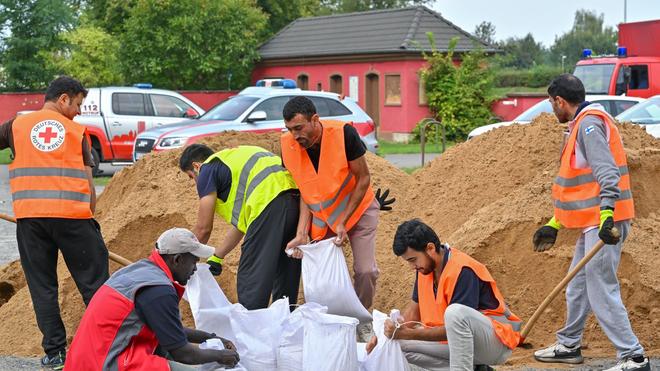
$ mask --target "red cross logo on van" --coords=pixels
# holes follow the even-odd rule
[[[45,120],[36,124],[31,130],[31,142],[36,149],[45,152],[50,152],[55,150],[61,146],[64,142],[65,136],[65,128],[60,122],[53,120]]]

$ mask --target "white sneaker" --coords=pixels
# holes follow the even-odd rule
[[[650,365],[649,358],[644,356],[636,356],[634,357],[627,357],[619,361],[616,366],[612,367],[604,371],[650,371]]]
[[[579,364],[583,362],[583,357],[581,354],[581,348],[579,344],[573,347],[567,347],[557,342],[543,349],[538,350],[534,353],[534,357],[536,360],[541,362],[558,363]]]

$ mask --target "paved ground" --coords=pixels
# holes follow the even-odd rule
[[[391,155],[385,155],[384,158],[391,162],[396,166],[400,168],[412,168],[421,166],[421,154],[393,154]],[[428,162],[440,155],[437,153],[426,153],[425,156],[425,163],[429,163]]]

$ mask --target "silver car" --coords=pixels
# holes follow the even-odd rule
[[[283,132],[285,128],[282,112],[284,106],[293,96],[305,96],[311,99],[316,106],[317,112],[322,119],[328,119],[352,122],[369,151],[375,152],[378,146],[374,122],[359,106],[355,101],[349,98],[341,98],[338,94],[295,89],[265,87],[248,87],[235,96],[219,104],[197,119],[158,127],[142,132],[136,138],[133,151],[133,161],[153,151],[162,151],[181,147],[195,142],[202,138],[215,135],[223,131],[270,132],[268,131]]]

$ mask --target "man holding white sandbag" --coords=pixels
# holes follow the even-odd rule
[[[403,313],[403,319],[397,324],[387,319],[384,334],[389,338],[398,339],[409,363],[431,370],[473,370],[475,365],[503,364],[520,341],[519,329],[522,321],[509,310],[493,278],[485,266],[461,251],[441,243],[436,233],[427,225],[417,219],[403,222],[397,229],[393,244],[393,252],[408,262],[416,271],[416,280],[413,290],[412,301]],[[371,351],[378,340],[374,337],[367,348]]]
[[[379,210],[381,206],[371,187],[369,171],[365,155],[366,149],[356,130],[350,123],[328,120],[320,120],[313,102],[306,97],[298,96],[288,101],[283,110],[283,115],[288,132],[282,136],[281,141],[283,163],[294,179],[301,193],[300,214],[296,237],[287,244],[287,250],[309,242],[309,235],[314,240],[321,240],[336,235],[335,244],[340,246],[350,241],[354,260],[354,289],[364,308],[371,308],[375,294],[376,282],[379,274],[375,257],[375,241]],[[298,250],[293,256],[301,259],[302,253]]]

